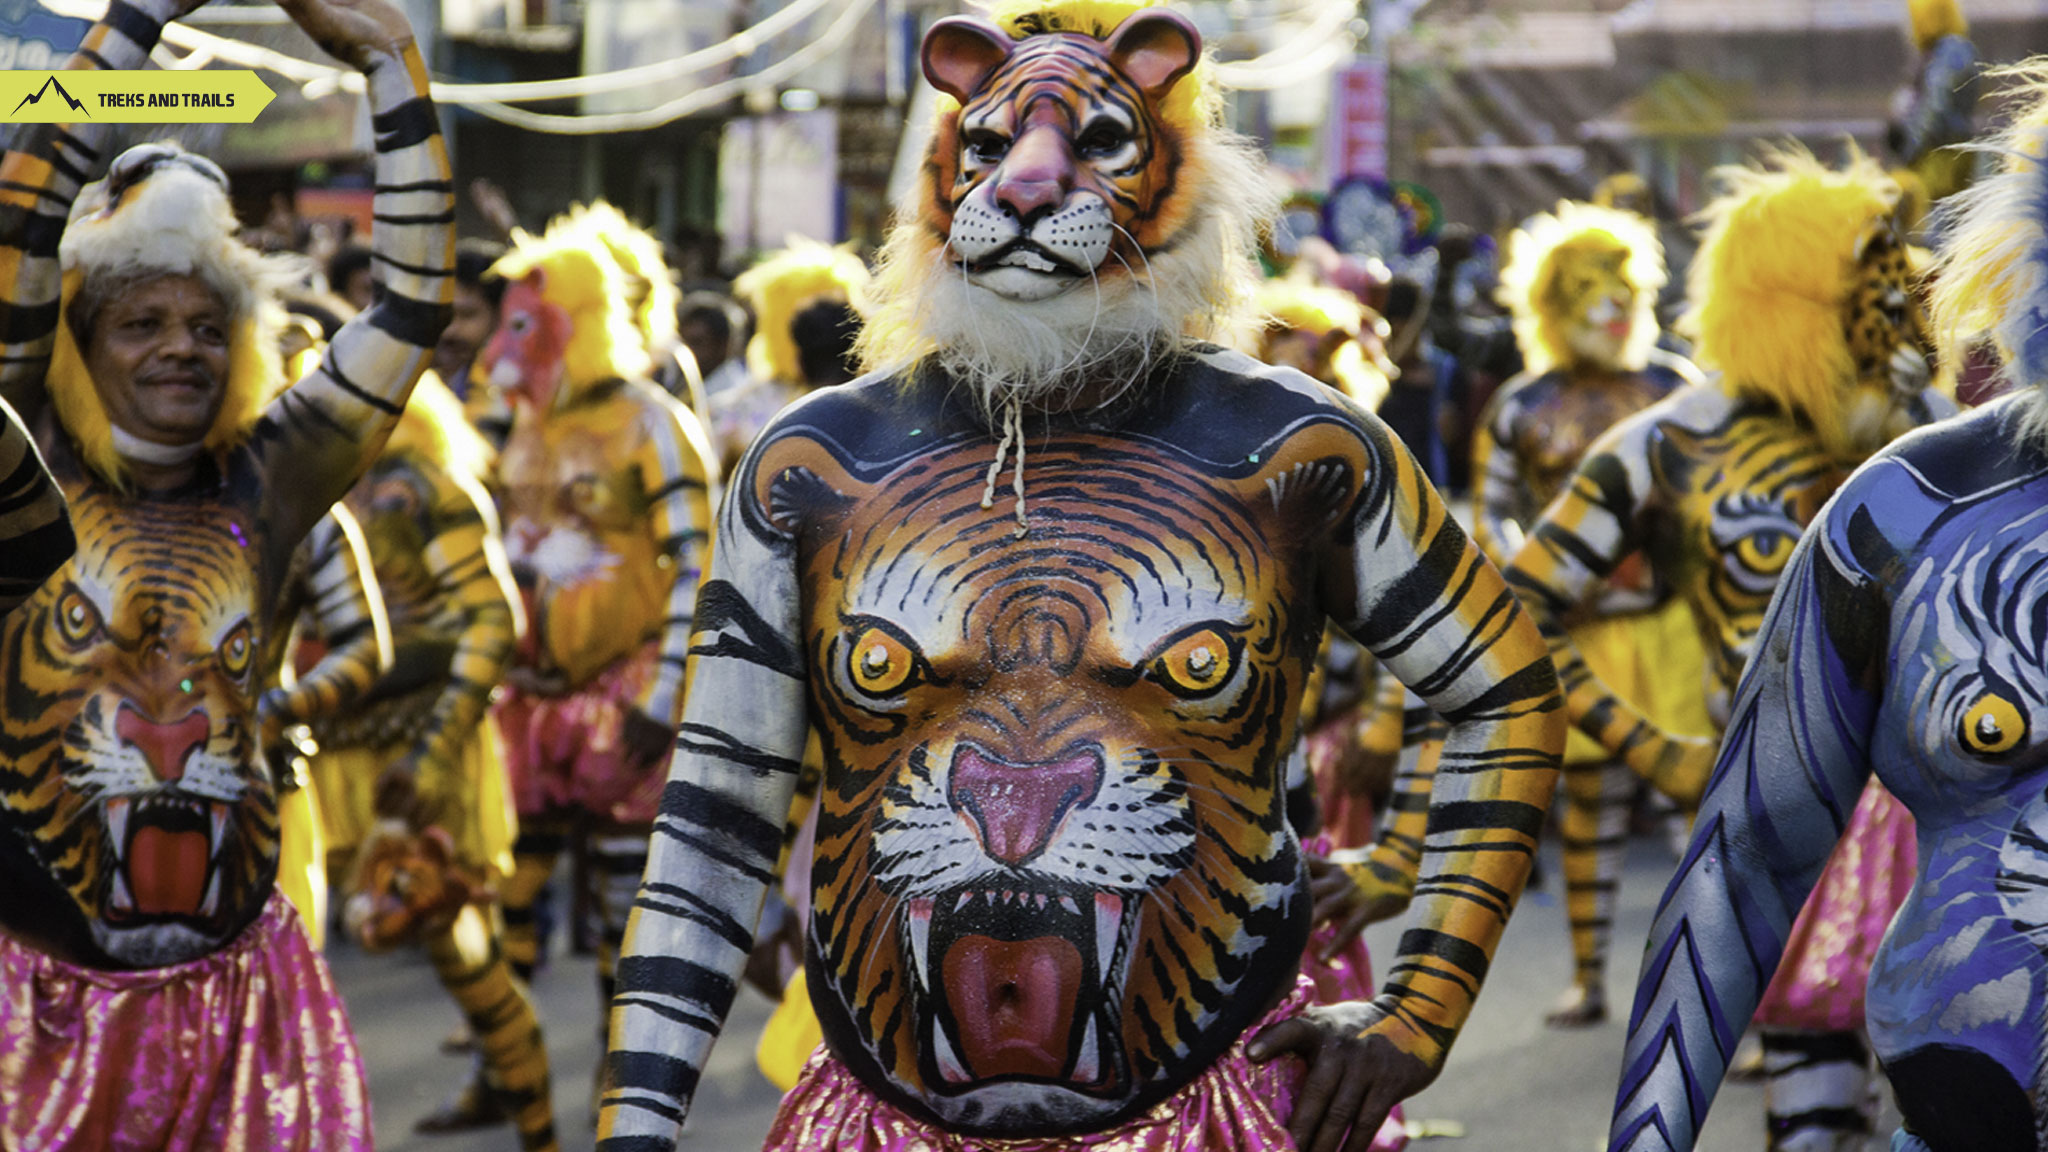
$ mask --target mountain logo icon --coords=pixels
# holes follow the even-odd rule
[[[9,115],[18,114],[24,106],[35,105],[52,89],[75,111],[90,117],[83,103],[75,99],[66,91],[53,74],[36,92],[24,97]]]

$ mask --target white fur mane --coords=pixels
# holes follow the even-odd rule
[[[969,393],[990,424],[1012,399],[1037,408],[1065,408],[1086,389],[1090,404],[1106,404],[1143,379],[1154,359],[1231,330],[1257,283],[1252,246],[1273,215],[1277,200],[1251,143],[1222,129],[1206,129],[1189,136],[1183,171],[1196,174],[1182,189],[1195,203],[1187,223],[1163,250],[1146,253],[1128,269],[1116,255],[1089,281],[1050,299],[1024,304],[971,284],[923,219],[916,198],[901,206],[870,295],[875,304],[862,346],[869,370],[907,372],[928,364],[942,370]]]

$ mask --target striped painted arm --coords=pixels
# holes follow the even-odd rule
[[[15,410],[0,400],[0,618],[19,605],[59,569],[75,550],[75,539],[63,494],[51,477],[31,437]]]
[[[337,502],[375,457],[424,369],[452,312],[455,201],[448,160],[421,56],[408,40],[401,49],[373,51],[365,71],[375,144],[373,259],[383,294],[377,303],[340,329],[312,373],[284,392],[266,410],[252,439],[276,540],[296,542],[328,507]],[[267,483],[272,476],[290,478],[287,483]]]
[[[1382,461],[1355,521],[1349,568],[1356,614],[1343,627],[1450,724],[1435,776],[1422,847],[1422,876],[1385,986],[1375,1003],[1387,1016],[1374,1025],[1412,1057],[1437,1069],[1471,1010],[1507,919],[1527,879],[1556,779],[1566,730],[1562,702],[1542,638],[1500,577],[1458,526],[1409,454],[1374,420],[1363,416]]]
[[[1759,638],[1758,653],[1738,690],[1731,722],[1687,852],[1662,898],[1643,957],[1609,1140],[1613,1152],[1682,1152],[1692,1148],[1734,1049],[1773,975],[1796,917],[1834,847],[1870,774],[1870,745],[1879,703],[1874,686],[1856,684],[1844,671],[1859,664],[1837,649],[1827,618],[1864,621],[1889,617],[1883,603],[1861,604],[1872,582],[1843,571],[1817,531],[1808,534],[1791,559]]]
[[[278,712],[293,723],[334,715],[365,692],[393,662],[392,636],[361,528],[345,507],[335,506],[307,538],[308,557],[305,593],[315,629],[328,645],[322,658],[277,699]]]
[[[471,740],[515,650],[519,626],[519,602],[490,497],[476,481],[436,468],[427,476],[434,495],[429,513],[434,533],[425,546],[425,559],[437,596],[454,607],[458,630],[446,681],[425,728],[408,754],[420,794],[454,803],[467,783],[456,772],[461,752]]]
[[[1475,430],[1471,453],[1472,469],[1473,540],[1492,563],[1504,569],[1511,561],[1522,534],[1521,505],[1526,497],[1513,453],[1504,446],[1511,434],[1514,405],[1506,396],[1498,396],[1488,407],[1488,416]]]
[[[799,643],[799,599],[794,543],[769,524],[753,493],[759,445],[742,463],[722,505],[711,569],[697,602],[688,671],[689,689],[678,745],[618,968],[599,1132],[600,1152],[647,1152],[672,1149],[706,1059],[734,998],[766,888],[774,876],[808,733],[805,674]]]
[[[1594,599],[1621,562],[1644,546],[1641,522],[1652,488],[1645,435],[1652,425],[1638,418],[1614,427],[1589,450],[1566,487],[1537,519],[1508,571],[1507,579],[1546,637],[1572,723],[1663,792],[1684,803],[1694,803],[1703,787],[1713,751],[1705,742],[1674,738],[1598,678],[1579,653],[1564,623],[1575,610]]]
[[[105,152],[109,127],[88,121],[66,124],[27,124],[11,126],[6,154],[0,158],[0,394],[32,425],[44,406],[43,389],[59,317],[61,286],[58,246],[74,199],[110,158]],[[193,6],[171,0],[112,0],[100,21],[92,26],[64,68],[75,71],[142,68],[165,24]]]
[[[669,725],[678,719],[695,608],[705,558],[710,550],[716,476],[708,439],[692,412],[664,394],[659,407],[650,406],[644,422],[647,430],[635,464],[647,490],[651,516],[650,530],[657,540],[662,555],[673,561],[673,580],[661,634],[657,672],[644,690],[638,706],[646,716]]]

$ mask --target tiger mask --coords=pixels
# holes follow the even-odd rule
[[[987,458],[974,437],[876,478],[861,478],[819,442],[791,436],[765,452],[757,506],[797,538],[809,599],[804,627],[814,721],[826,759],[813,894],[811,984],[824,1028],[843,1058],[869,1066],[911,1106],[984,1136],[1090,1129],[1150,1104],[1206,1067],[1292,977],[1249,958],[1285,956],[1306,931],[1307,906],[1294,892],[1301,862],[1280,802],[1282,766],[1321,623],[1289,618],[1313,577],[1246,543],[1301,528],[1297,500],[1343,509],[1365,473],[1355,444],[1318,424],[1166,507],[1136,496],[1142,482],[1177,470],[1168,448],[1093,437],[1059,438],[1033,454],[1046,517],[1023,546],[978,508]],[[1170,567],[1185,579],[1161,586],[1150,574]]]
[[[1187,342],[1228,332],[1251,280],[1250,243],[1272,210],[1273,195],[1251,146],[1221,127],[1197,32],[1185,18],[1161,8],[1057,0],[983,19],[957,16],[934,24],[921,54],[925,76],[945,96],[914,204],[904,205],[869,294],[874,305],[859,346],[868,369],[900,369],[930,357],[972,390],[988,413],[1008,399],[1093,400],[1142,377],[1146,361]]]

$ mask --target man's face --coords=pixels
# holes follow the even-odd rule
[[[478,352],[489,339],[496,325],[495,313],[481,292],[470,286],[457,285],[451,319],[437,344],[434,356],[434,370],[445,381],[454,381],[466,371]]]
[[[691,319],[682,322],[679,328],[679,338],[692,354],[702,374],[708,375],[722,365],[729,355],[728,342],[701,320]]]
[[[100,310],[86,354],[87,364],[111,423],[142,440],[171,445],[191,444],[205,438],[221,408],[228,373],[231,320],[228,308],[205,282],[194,276],[164,275],[123,291]]]

